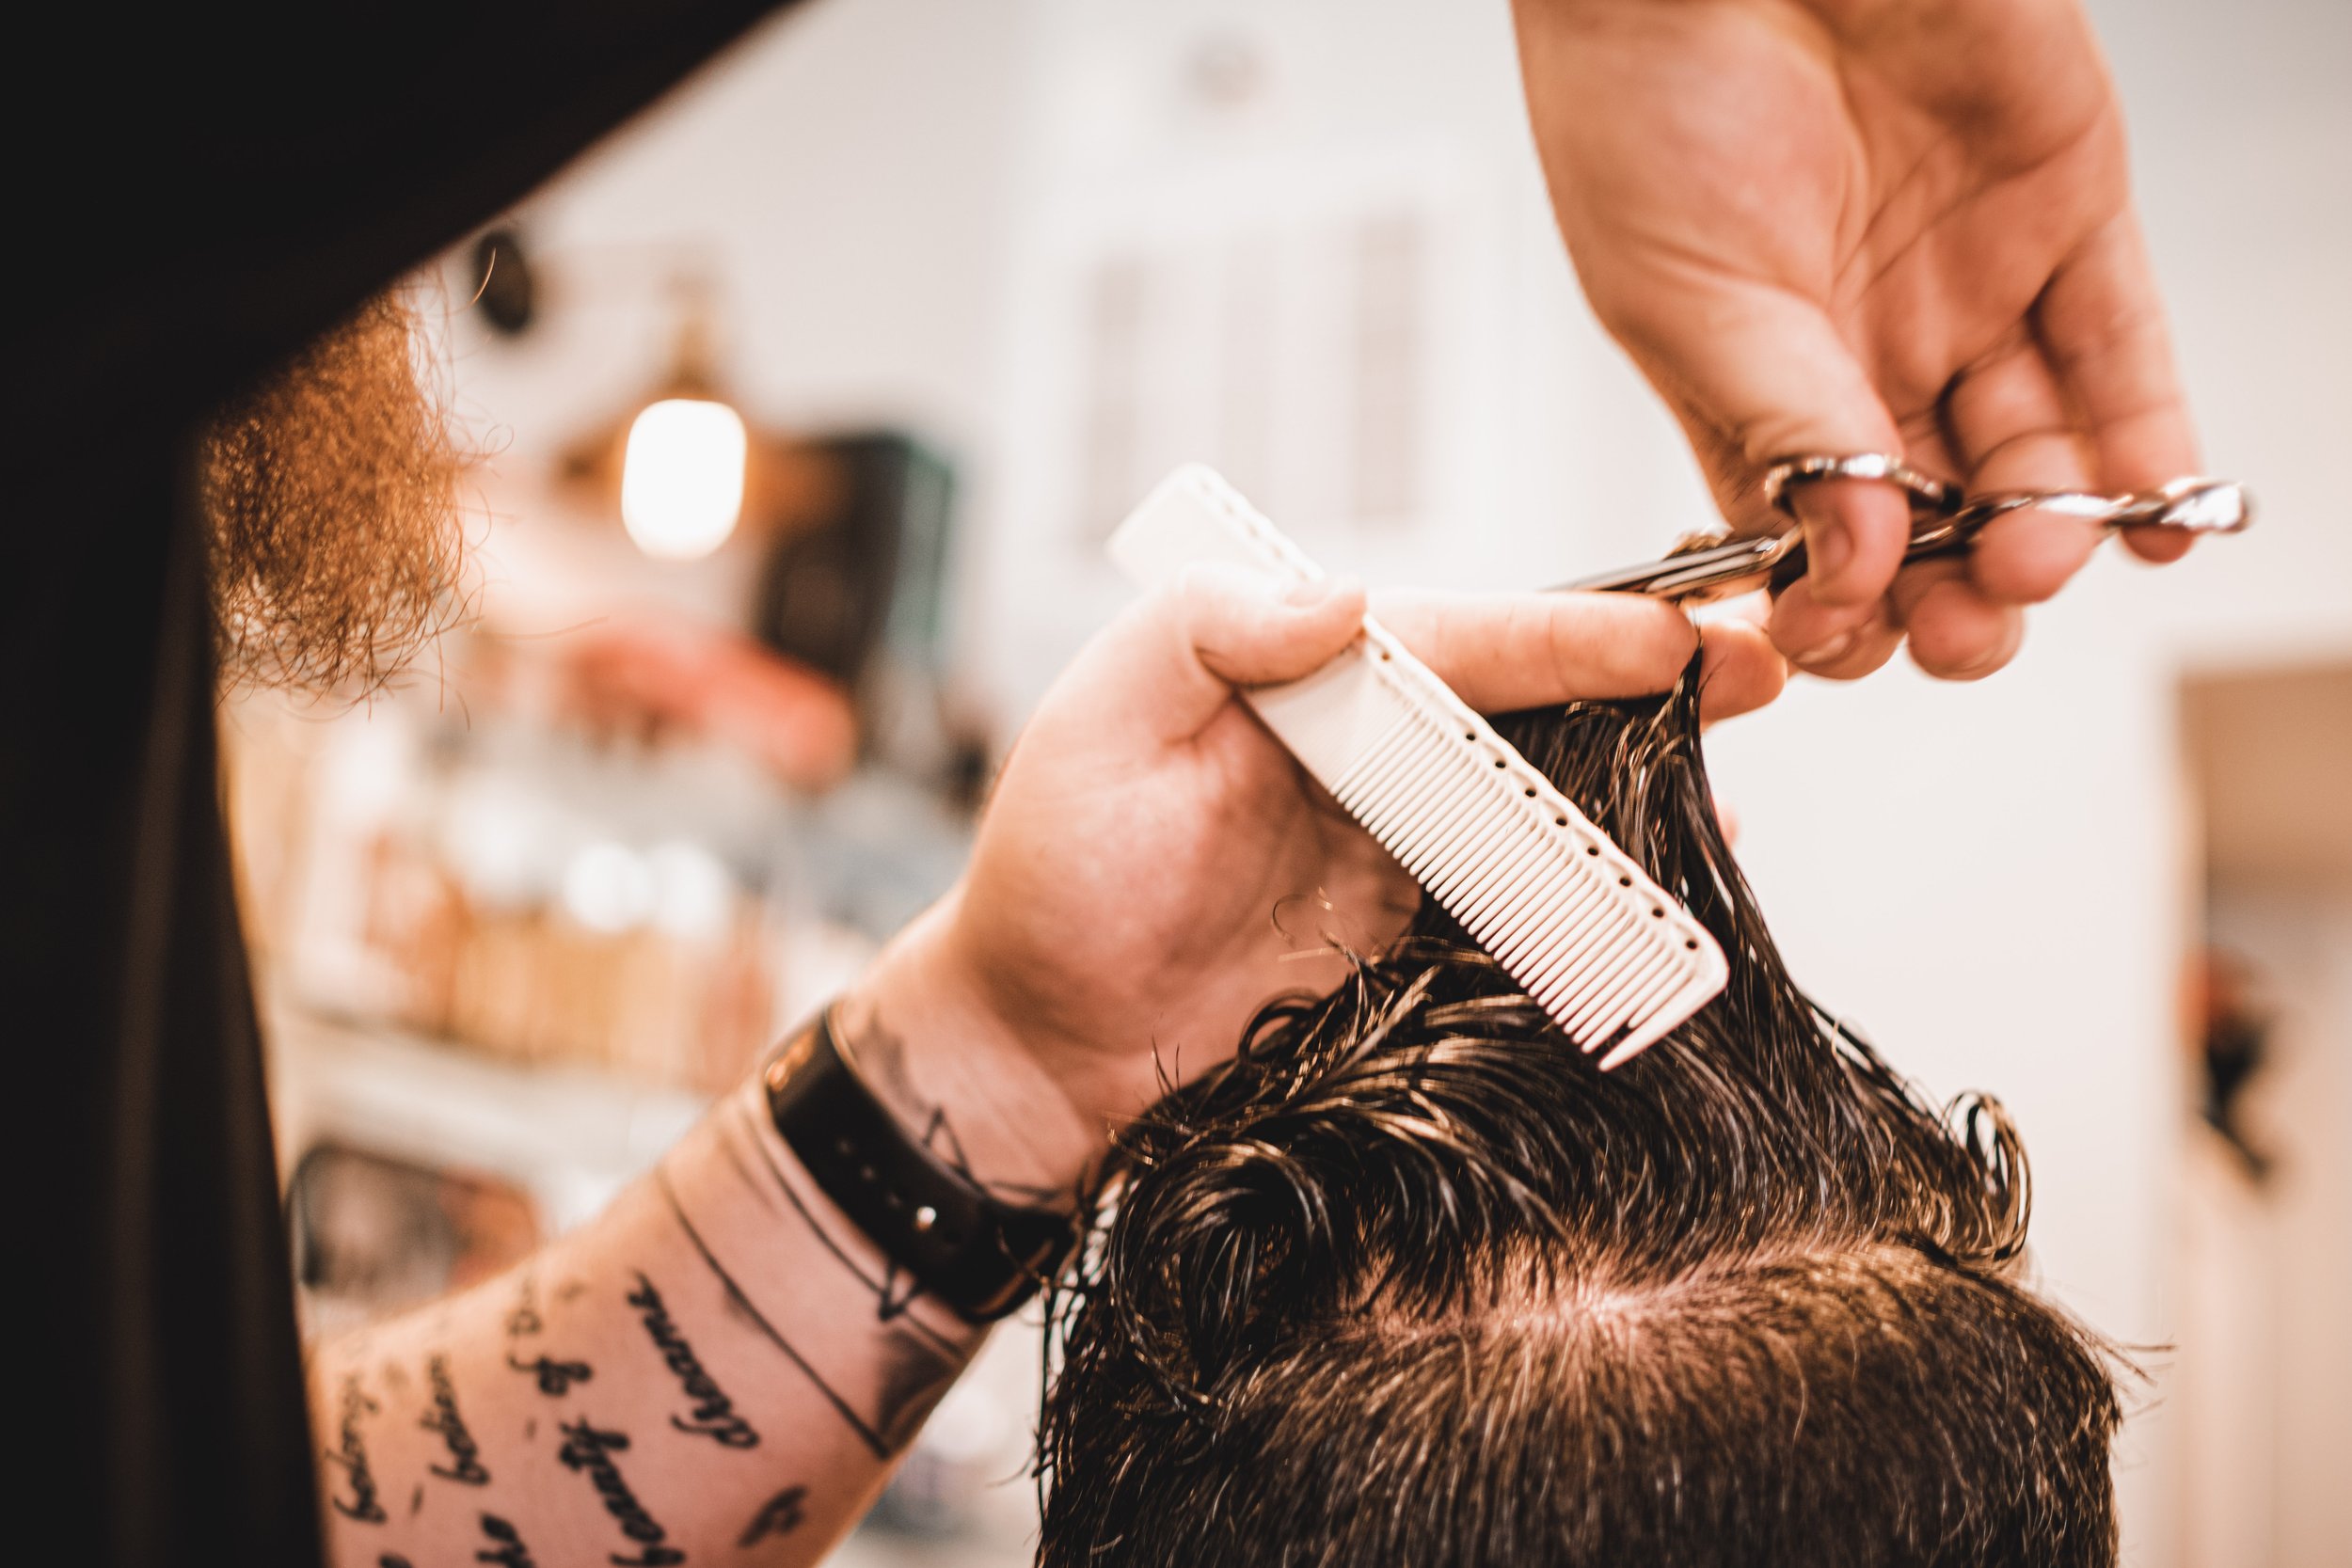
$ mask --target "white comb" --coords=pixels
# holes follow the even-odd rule
[[[1724,989],[1728,966],[1710,934],[1417,657],[1368,615],[1361,638],[1329,664],[1299,681],[1244,691],[1245,700],[1301,763],[1587,1053],[1609,1045],[1602,1068],[1613,1068],[1656,1041]],[[1114,562],[1143,587],[1163,585],[1198,562],[1235,562],[1294,582],[1320,578],[1324,573],[1213,470],[1195,464],[1173,471],[1122,524],[1107,544]]]

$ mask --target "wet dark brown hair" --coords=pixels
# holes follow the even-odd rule
[[[202,490],[211,529],[213,601],[218,660],[225,687],[279,686],[351,693],[370,691],[398,673],[411,656],[465,613],[462,530],[454,483],[466,458],[426,370],[431,361],[410,299],[398,291],[378,296],[215,414],[207,446]]]
[[[1694,666],[1670,698],[1518,716],[1504,733],[1715,932],[1733,963],[1727,992],[1644,1056],[1605,1075],[1435,906],[1330,997],[1270,1004],[1231,1067],[1168,1098],[1123,1136],[1080,1276],[1059,1298],[1041,1450],[1047,1495],[1040,1560],[1050,1568],[1299,1564],[1888,1567],[2111,1564],[2117,1552],[2107,1449],[2118,1418],[2113,1362],[2102,1344],[2019,1282],[2029,1197],[2023,1147],[1997,1103],[1974,1097],[1940,1114],[1790,981],[1719,831],[1699,750]]]

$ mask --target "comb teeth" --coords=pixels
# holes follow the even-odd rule
[[[1713,937],[1401,643],[1368,616],[1362,638],[1330,664],[1299,681],[1243,693],[1263,721],[1332,794],[1587,1053],[1610,1045],[1603,1068],[1617,1066],[1683,1022],[1724,988],[1728,969]],[[1213,471],[1195,465],[1171,473],[1111,538],[1112,557],[1144,586],[1159,585],[1198,561],[1234,562],[1295,581],[1321,576],[1314,565]]]

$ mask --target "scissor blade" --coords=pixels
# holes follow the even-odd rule
[[[1769,535],[1735,539],[1556,585],[1553,592],[1637,592],[1666,598],[1681,598],[1751,577],[1763,571],[1778,550],[1779,541]]]

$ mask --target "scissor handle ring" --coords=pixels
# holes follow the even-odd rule
[[[1926,519],[1948,517],[1959,510],[1963,497],[1959,487],[1931,476],[1890,454],[1876,451],[1844,454],[1807,454],[1780,459],[1765,470],[1762,486],[1768,505],[1797,521],[1791,492],[1800,484],[1831,479],[1874,481],[1893,483],[1905,492],[1916,523]]]

